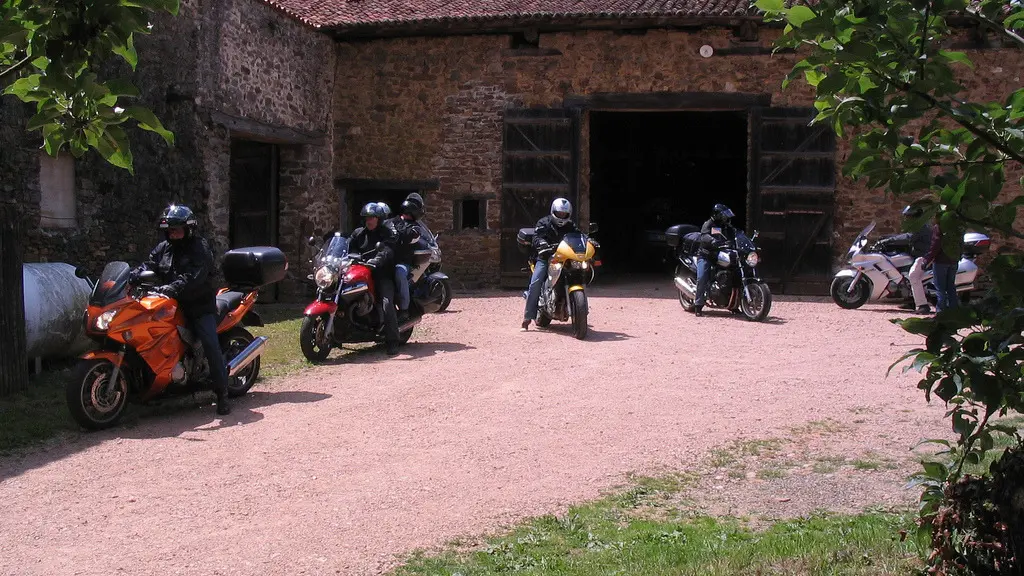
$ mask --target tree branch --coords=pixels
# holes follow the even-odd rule
[[[1016,42],[1022,48],[1024,48],[1024,37],[1017,34],[1003,25],[988,18],[975,10],[968,8],[966,11],[966,17],[981,23],[988,24],[994,30],[1006,38]]]
[[[31,56],[26,56],[26,57],[12,65],[12,66],[0,72],[0,80],[1,80],[8,75],[16,72],[28,65],[31,60]]]
[[[1019,232],[1012,228],[1006,229],[1001,229],[995,226],[990,223],[968,217],[962,214],[958,208],[955,213],[959,219],[969,224],[972,224],[988,228],[993,228],[1006,235],[1015,238],[1024,240],[1024,233]]]
[[[963,453],[960,459],[955,476],[960,477],[963,467],[966,462],[966,458],[974,444],[977,440],[981,432],[985,427],[993,412],[991,408],[986,407],[985,415],[984,417],[968,440]]]

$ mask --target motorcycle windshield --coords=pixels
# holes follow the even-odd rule
[[[318,267],[331,264],[338,265],[342,260],[348,256],[349,250],[349,239],[342,236],[332,236],[329,242],[322,247],[317,257],[317,263]]]
[[[118,261],[108,263],[105,267],[90,296],[89,305],[104,307],[124,298],[127,291],[128,278],[130,273],[130,266],[125,262]]]
[[[849,251],[848,250],[847,260],[851,259],[859,253],[867,243],[867,237],[873,230],[876,224],[873,220],[868,226],[864,228],[854,241]]]
[[[577,254],[582,256],[586,254],[587,250],[587,239],[585,235],[581,233],[571,233],[565,235],[561,241],[567,245]]]
[[[737,230],[735,240],[737,250],[744,253],[752,252],[756,250],[756,248],[752,240],[741,230]]]

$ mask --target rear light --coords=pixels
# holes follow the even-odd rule
[[[989,248],[991,243],[991,239],[985,239],[977,242],[975,246],[978,248]]]

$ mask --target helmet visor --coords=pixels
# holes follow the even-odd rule
[[[566,211],[556,211],[552,213],[556,218],[561,219],[568,219],[570,216],[570,212]]]

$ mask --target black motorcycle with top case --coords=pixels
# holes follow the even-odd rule
[[[709,235],[703,234],[697,226],[683,224],[670,227],[666,232],[666,243],[675,250],[677,262],[674,280],[681,306],[688,312],[693,310],[696,294],[698,253],[703,241],[710,253],[709,258],[713,264],[704,307],[730,310],[752,321],[764,321],[768,316],[772,302],[771,291],[759,276],[756,268],[762,259],[754,241],[758,235],[756,231],[752,237],[747,237],[743,230],[735,229],[735,238],[722,237],[707,245]]]

